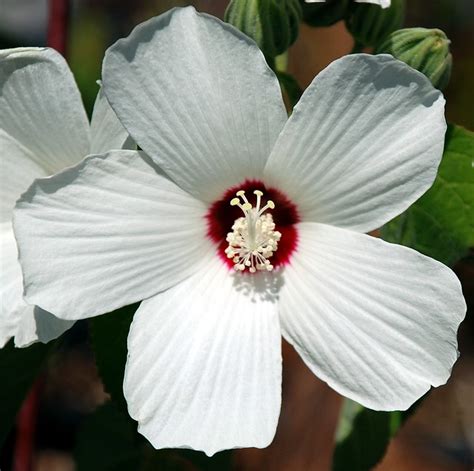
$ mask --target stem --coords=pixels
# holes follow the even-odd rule
[[[356,40],[355,40],[353,48],[351,52],[351,54],[359,53],[363,51],[364,47],[364,45]]]
[[[17,437],[14,450],[13,459],[13,471],[30,471],[32,468],[32,460],[34,445],[38,407],[43,384],[43,380],[40,376],[36,381],[27,396],[17,416]]]
[[[70,9],[70,4],[69,0],[50,0],[49,5],[49,19],[47,37],[47,45],[55,49],[65,57],[67,52],[67,34]]]

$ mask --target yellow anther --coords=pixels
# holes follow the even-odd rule
[[[252,204],[250,203],[245,195],[245,190],[240,190],[236,192],[237,197],[233,198],[230,202],[230,206],[238,206],[242,209],[244,213],[250,212],[253,208]],[[258,215],[262,215],[265,210],[270,209],[274,209],[275,205],[273,201],[269,200],[263,208],[261,208],[261,197],[263,196],[263,192],[260,190],[254,190],[253,192],[256,196],[257,200],[255,210]],[[238,198],[241,197],[242,201]]]

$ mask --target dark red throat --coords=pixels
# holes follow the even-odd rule
[[[229,266],[233,266],[232,261],[225,256],[225,250],[227,246],[226,237],[236,219],[244,215],[238,206],[231,206],[230,202],[236,195],[237,191],[244,190],[250,202],[255,205],[256,198],[252,191],[261,190],[264,194],[262,198],[262,206],[270,199],[275,203],[275,208],[271,212],[277,231],[281,232],[282,236],[278,245],[278,249],[270,259],[271,263],[276,267],[286,264],[290,259],[291,255],[297,246],[298,238],[297,231],[295,224],[301,221],[296,207],[285,194],[274,188],[265,186],[263,182],[256,180],[247,180],[241,184],[227,190],[222,197],[211,205],[206,216],[208,224],[208,237],[217,244],[219,253]]]

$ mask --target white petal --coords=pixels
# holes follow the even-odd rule
[[[0,51],[0,153],[2,171],[0,175],[0,197],[1,227],[0,346],[4,345],[10,338],[14,337],[16,346],[23,347],[37,341],[46,342],[59,336],[71,326],[72,322],[57,319],[51,314],[24,302],[22,276],[20,266],[17,260],[17,249],[10,222],[12,210],[16,200],[35,178],[45,176],[78,161],[86,154],[89,144],[89,126],[77,87],[66,63],[60,54],[51,49],[31,48],[20,48]]]
[[[1,243],[0,260],[1,264],[0,277],[0,349],[4,346],[10,338],[14,337],[17,331],[17,327],[21,320],[21,313],[25,306],[22,294],[23,289],[22,282],[21,269],[17,259],[17,250],[14,236],[10,224],[4,223],[1,226],[2,230],[1,235]]]
[[[53,177],[36,181],[18,202],[13,216],[24,275],[26,300],[64,319],[76,319],[94,316],[149,297],[173,285],[198,269],[199,262],[213,249],[206,237],[205,207],[176,186],[142,153],[135,151],[112,151],[107,154],[88,157],[78,165]]]
[[[383,8],[387,8],[391,5],[391,0],[355,0],[356,2],[361,3],[369,3],[379,5]],[[327,0],[305,0],[306,3],[323,3]]]
[[[79,92],[71,72],[62,56],[51,48],[19,48],[0,51],[0,130],[9,137],[10,142],[17,141],[17,148],[25,148],[25,158],[32,158],[47,174],[51,174],[76,163],[88,153],[89,145],[89,125]],[[4,157],[2,148],[2,163]]]
[[[36,161],[34,155],[17,141],[0,129],[0,223],[10,224],[12,212],[16,201],[19,197],[29,186],[35,178],[44,177],[47,173]]]
[[[108,99],[123,124],[140,147],[155,160],[177,184],[199,198],[209,201],[216,199],[223,191],[247,178],[261,179],[263,168],[278,135],[286,120],[286,113],[277,79],[266,63],[262,54],[254,42],[231,26],[207,15],[197,13],[192,7],[175,9],[137,26],[128,38],[120,40],[106,52],[103,70],[103,86]]]
[[[432,386],[438,386],[446,382],[457,356],[456,331],[465,314],[466,308],[459,281],[449,268],[410,249],[350,231],[313,223],[301,223],[299,227],[299,246],[285,272],[285,283],[281,292],[281,319],[283,335],[294,346],[311,370],[338,392],[372,409],[381,410],[406,409]]]
[[[118,119],[108,102],[101,87],[98,93],[94,106],[91,122],[91,145],[89,153],[94,154],[104,153],[110,150],[117,149],[134,149],[134,144],[127,132]]]
[[[421,73],[387,55],[372,56],[360,54],[347,56],[334,62],[317,76],[305,92],[280,136],[265,169],[266,181],[284,191],[298,205],[303,221],[319,222],[364,232],[375,229],[402,212],[424,193],[433,183],[442,154],[446,127],[444,116],[444,98]]]
[[[190,448],[203,451],[210,456],[219,450],[244,447],[266,447],[272,440],[276,429],[281,401],[281,340],[275,295],[263,298],[265,280],[277,282],[277,277],[247,276],[231,272],[219,259],[215,258],[197,274],[169,290],[143,302],[134,317],[128,340],[129,353],[124,383],[124,390],[131,416],[139,422],[139,431],[157,448]]]
[[[354,0],[358,3],[369,3],[377,5],[379,5],[383,8],[387,8],[390,7],[391,4],[391,0]]]
[[[25,347],[37,341],[45,343],[60,336],[65,331],[72,326],[73,322],[58,319],[51,314],[37,307],[26,304],[23,299],[23,285],[20,265],[17,260],[17,249],[15,239],[10,225],[2,224],[1,228],[0,275],[0,349],[4,346],[10,338],[14,338],[16,347]]]
[[[21,314],[21,322],[19,323],[15,337],[15,347],[26,347],[38,341],[43,343],[47,343],[52,340],[56,339],[73,326],[76,321],[60,319],[48,312],[36,306],[30,306],[25,303],[25,308]]]

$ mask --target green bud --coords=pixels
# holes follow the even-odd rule
[[[388,35],[402,26],[405,14],[405,0],[392,0],[389,8],[381,8],[379,5],[353,2],[350,7],[349,15],[346,19],[346,24],[347,28],[352,35],[357,43],[364,47],[371,46],[376,46],[385,39]]]
[[[450,41],[447,37],[444,32],[438,29],[414,28],[397,30],[393,33],[381,44],[376,49],[375,53],[387,53],[404,62],[427,76],[435,87],[442,90],[448,85],[450,79],[452,66],[452,56],[450,52]]]
[[[299,32],[299,24],[302,18],[302,13],[299,0],[232,0],[228,6],[225,13],[225,21],[236,27],[253,39],[254,39],[267,58],[273,58],[285,52],[296,39]]]
[[[315,27],[324,27],[329,26],[345,18],[348,11],[350,0],[328,0],[324,3],[306,3],[305,0],[300,0],[303,12],[303,21],[309,25]]]

